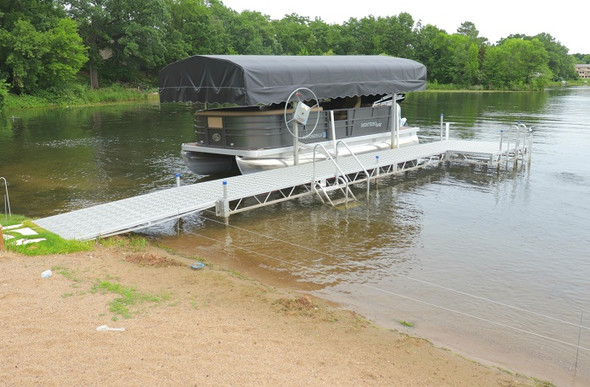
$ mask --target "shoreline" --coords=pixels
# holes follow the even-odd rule
[[[195,259],[184,257],[170,250],[151,246],[138,250],[115,242],[110,248],[98,244],[92,251],[63,255],[52,255],[32,258],[11,253],[0,254],[2,277],[0,281],[0,296],[4,319],[0,323],[0,341],[4,360],[0,361],[0,377],[7,385],[80,383],[125,384],[191,383],[204,384],[275,384],[296,385],[307,384],[380,385],[394,383],[400,385],[536,385],[539,381],[480,363],[401,332],[380,328],[359,315],[299,291],[269,285],[208,261],[203,270],[193,270],[189,266]],[[122,317],[113,307],[119,298],[114,289],[124,289],[146,296],[146,300],[128,306],[130,318]],[[95,329],[102,325],[125,328],[125,332],[102,332]],[[53,275],[45,280],[39,273],[52,268]]]

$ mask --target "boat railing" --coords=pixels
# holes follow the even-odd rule
[[[8,185],[7,181],[4,177],[0,177],[0,180],[3,180],[5,187],[4,207],[5,216],[6,220],[8,216],[12,216],[11,211],[9,195],[8,189]]]

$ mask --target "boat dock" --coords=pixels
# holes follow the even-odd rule
[[[217,215],[227,220],[233,214],[304,196],[317,195],[324,201],[334,205],[339,202],[353,200],[352,185],[364,184],[368,196],[371,183],[381,178],[445,162],[482,164],[493,167],[515,165],[530,156],[531,141],[524,137],[520,142],[517,136],[513,142],[489,142],[458,140],[446,140],[337,158],[329,157],[324,160],[306,164],[175,187],[36,220],[36,224],[66,239],[89,240],[138,230],[214,207]],[[318,153],[326,150],[317,148]],[[340,196],[338,201],[333,196]]]

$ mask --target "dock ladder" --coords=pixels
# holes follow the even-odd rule
[[[347,205],[349,201],[355,201],[357,200],[349,186],[363,181],[367,181],[366,190],[367,199],[369,198],[370,182],[371,175],[358,158],[345,142],[341,140],[336,143],[335,150],[335,157],[321,144],[316,144],[313,150],[313,177],[311,183],[312,189],[318,196],[323,203],[327,202],[334,207],[341,204]],[[317,153],[319,148],[333,164],[336,168],[335,176],[332,182],[327,179],[317,179],[316,169]],[[356,175],[352,178],[343,171],[338,162],[338,146],[344,146],[361,169]],[[340,191],[344,196],[339,199],[331,199],[329,192]],[[360,173],[364,173],[365,179],[358,179]]]

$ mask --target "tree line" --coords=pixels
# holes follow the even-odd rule
[[[0,0],[0,98],[8,91],[19,95],[59,90],[80,83],[90,84],[92,88],[117,83],[152,86],[160,69],[168,63],[196,54],[311,55],[389,55],[414,59],[427,65],[429,82],[485,89],[542,89],[549,81],[575,79],[574,63],[590,62],[590,55],[568,55],[568,49],[549,34],[542,33],[535,36],[511,35],[494,44],[481,36],[473,23],[465,22],[452,34],[433,25],[416,23],[410,14],[404,12],[396,16],[352,18],[341,24],[329,24],[318,18],[313,20],[293,13],[276,20],[255,11],[236,12],[217,0]]]

